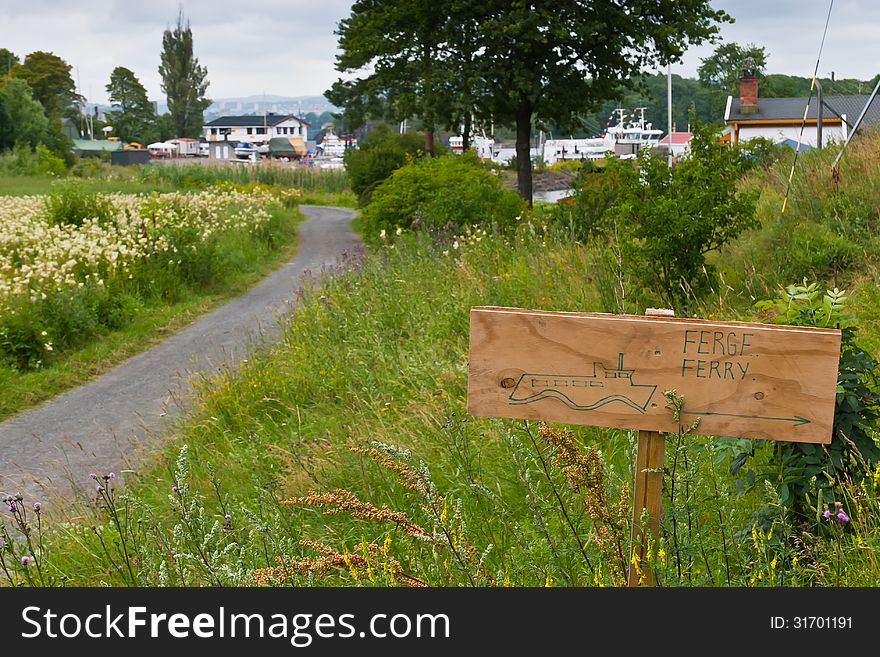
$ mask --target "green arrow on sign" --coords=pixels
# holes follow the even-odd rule
[[[792,422],[794,427],[811,423],[811,420],[800,416],[788,417],[772,417],[752,415],[712,412],[697,412],[681,411],[684,414],[707,416],[723,416],[774,421]]]

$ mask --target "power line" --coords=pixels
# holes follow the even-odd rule
[[[831,0],[828,11],[814,71],[811,81],[810,89],[799,134],[794,156],[782,205],[781,214],[785,213],[794,175],[795,169],[799,154],[810,105],[815,87],[817,79],[818,70],[832,12],[834,0]]]

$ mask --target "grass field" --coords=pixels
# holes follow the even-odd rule
[[[53,511],[72,520],[44,532],[41,547],[18,543],[4,553],[9,583],[104,585],[233,585],[622,586],[629,563],[630,490],[634,468],[635,432],[584,427],[568,428],[469,417],[466,412],[468,313],[472,305],[501,305],[555,310],[614,311],[616,277],[605,245],[573,243],[563,229],[545,223],[540,212],[506,235],[472,231],[453,240],[406,232],[391,247],[372,249],[358,270],[345,271],[306,290],[279,343],[254,357],[233,375],[223,375],[199,387],[200,407],[153,460],[135,473],[96,473],[101,490],[94,505]],[[874,586],[880,583],[880,467],[873,466],[862,479],[837,481],[825,504],[846,509],[847,522],[823,516],[821,498],[814,517],[793,517],[780,498],[779,489],[761,480],[775,462],[770,444],[685,433],[668,435],[660,539],[646,557],[661,586]],[[846,163],[838,192],[813,198],[826,182],[827,153],[806,157],[796,183],[790,215],[779,217],[780,183],[788,173],[782,166],[744,182],[762,188],[760,228],[744,235],[716,259],[724,284],[695,306],[695,315],[722,320],[755,319],[754,301],[778,295],[778,286],[808,278],[849,289],[848,309],[861,341],[875,356],[880,342],[878,277],[873,262],[878,224],[876,144],[868,141]],[[732,474],[733,459],[753,448],[748,465]],[[655,300],[630,296],[630,312]],[[32,564],[18,565],[27,550]]]

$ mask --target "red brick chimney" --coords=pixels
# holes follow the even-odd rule
[[[758,91],[758,78],[753,71],[745,70],[742,74],[739,81],[740,85],[740,113],[747,114],[755,113],[757,111]]]

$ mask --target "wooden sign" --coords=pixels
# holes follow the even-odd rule
[[[664,432],[678,431],[662,392],[674,389],[684,399],[683,426],[701,417],[698,433],[704,434],[827,444],[831,441],[840,345],[840,330],[729,322],[588,313],[566,313],[477,306],[471,310],[468,411],[472,415],[527,419]]]

